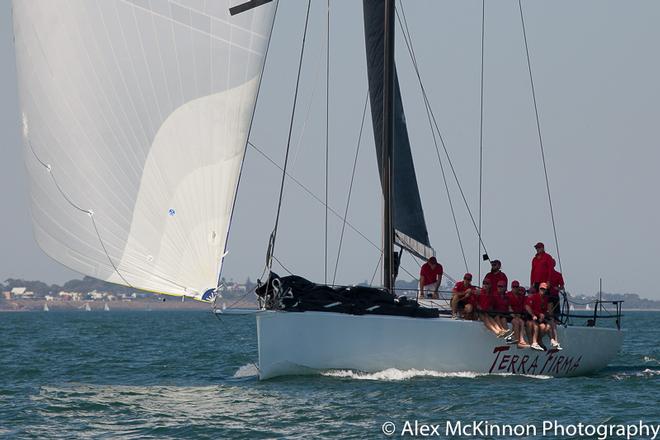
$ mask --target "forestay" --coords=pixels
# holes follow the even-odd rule
[[[30,177],[31,209],[36,240],[46,253],[70,268],[100,279],[162,293],[200,297],[207,289],[216,287],[226,243],[238,181],[275,10],[276,1],[233,17],[229,16],[230,1],[71,0],[65,1],[14,1],[13,12],[17,66],[27,169]]]

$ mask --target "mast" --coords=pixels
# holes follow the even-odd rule
[[[384,66],[383,73],[384,77],[383,90],[383,110],[382,165],[383,211],[383,285],[390,292],[394,292],[393,261],[393,244],[394,238],[392,222],[392,159],[394,131],[394,59],[395,43],[394,36],[395,0],[384,0],[385,11],[384,36]]]

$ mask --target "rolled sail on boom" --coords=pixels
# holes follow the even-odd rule
[[[410,146],[399,84],[395,69],[394,122],[394,147],[392,161],[393,221],[396,243],[419,257],[427,258],[435,254],[431,247],[425,222]],[[385,17],[383,0],[363,0],[363,7],[370,102],[378,165],[382,180],[382,168],[381,164],[383,127],[383,41]]]
[[[227,2],[113,0],[56,2],[49,0],[13,1],[14,29],[26,162],[30,180],[31,210],[36,240],[47,254],[76,271],[107,281],[162,293],[198,297],[217,284],[240,172],[274,14],[276,1],[232,17]]]

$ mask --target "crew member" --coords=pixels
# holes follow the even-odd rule
[[[496,287],[496,294],[492,298],[493,314],[491,315],[501,328],[508,329],[509,307],[508,300],[506,294],[506,281],[500,280]]]
[[[457,320],[459,311],[464,318],[472,318],[475,304],[476,287],[471,285],[472,277],[472,273],[465,273],[462,281],[457,282],[452,290],[452,298],[450,303],[452,311],[452,318]]]
[[[514,332],[508,330],[507,326],[502,327],[497,320],[492,317],[490,313],[493,313],[493,295],[490,294],[491,288],[489,281],[485,280],[477,296],[477,305],[478,319],[482,321],[487,329],[494,333],[499,338],[509,337]]]
[[[554,258],[545,252],[544,245],[541,241],[535,245],[536,253],[532,260],[531,267],[530,286],[536,290],[538,290],[540,283],[549,283],[551,274],[556,264]]]
[[[545,322],[544,310],[548,307],[545,303],[545,299],[541,294],[539,290],[532,287],[530,290],[530,295],[527,296],[525,304],[525,309],[528,315],[527,326],[528,334],[532,341],[531,348],[535,350],[544,351],[544,348],[539,343],[547,330]]]
[[[420,270],[419,291],[419,299],[428,298],[438,299],[438,288],[439,288],[443,273],[443,267],[438,263],[436,258],[432,255],[425,264],[423,264]]]
[[[560,292],[564,290],[564,280],[562,274],[554,269],[553,269],[551,273],[548,292],[549,312],[550,316],[553,316],[555,320],[559,320],[561,315],[560,300]]]
[[[524,321],[526,292],[524,288],[520,286],[519,281],[514,280],[511,285],[512,289],[507,294],[509,309],[512,315],[512,327],[514,331],[513,337],[511,341],[507,340],[508,343],[516,343],[519,348],[529,348],[530,346],[525,339],[524,335],[525,331],[525,325]]]
[[[491,295],[497,295],[497,287],[500,282],[504,282],[505,288],[505,292],[508,285],[508,279],[505,273],[501,271],[501,264],[500,260],[491,260],[491,271],[486,274],[483,281],[484,283],[487,279],[491,287]]]
[[[540,294],[544,297],[547,313],[545,320],[546,320],[546,331],[549,335],[552,348],[559,350],[563,350],[558,341],[556,324],[552,311],[551,296],[548,284],[546,283],[541,283],[539,288]]]

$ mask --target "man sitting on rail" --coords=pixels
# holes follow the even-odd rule
[[[496,291],[492,299],[492,307],[494,312],[492,316],[499,326],[504,329],[508,329],[509,308],[508,299],[506,295],[506,282],[502,280],[497,282]]]
[[[544,301],[546,305],[547,314],[546,317],[546,330],[549,335],[552,348],[559,350],[563,350],[558,341],[557,334],[556,322],[553,315],[554,312],[552,300],[548,285],[547,283],[541,283],[539,287],[540,294],[544,296]]]
[[[472,319],[474,310],[476,290],[476,287],[471,285],[472,277],[472,273],[466,273],[462,281],[457,282],[452,290],[451,306],[453,319],[457,319],[459,311],[461,313],[463,318]]]
[[[524,288],[520,286],[519,281],[515,280],[511,283],[512,288],[511,291],[507,292],[508,305],[512,320],[511,321],[514,332],[513,337],[507,339],[507,343],[517,343],[517,348],[529,348],[530,346],[525,339],[525,323],[523,317],[525,314],[525,306],[526,292]]]
[[[477,296],[477,305],[478,317],[484,324],[486,328],[492,332],[499,338],[503,338],[511,335],[514,331],[508,330],[507,326],[501,327],[498,321],[490,315],[494,312],[493,307],[493,297],[490,293],[491,286],[489,281],[485,280]]]
[[[530,295],[527,296],[525,304],[525,309],[528,315],[528,318],[526,322],[528,334],[532,341],[531,348],[535,350],[544,351],[544,348],[539,343],[547,330],[545,320],[544,310],[547,310],[547,305],[544,298],[539,291],[532,286],[530,289]]]

